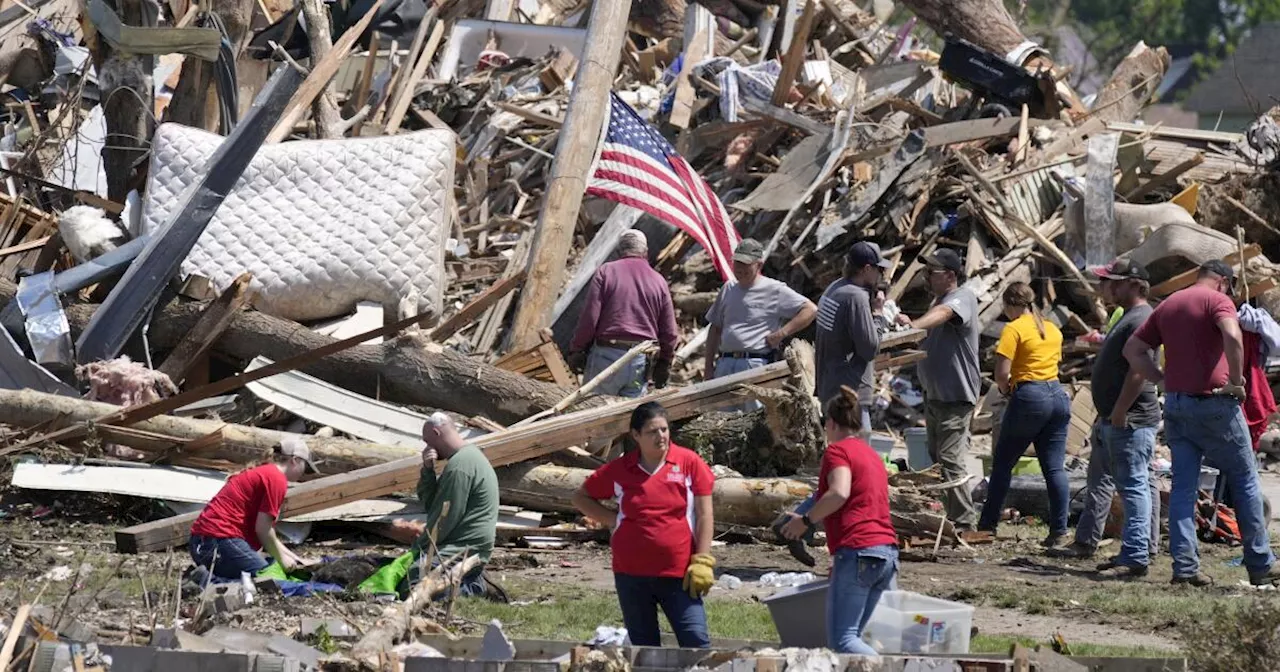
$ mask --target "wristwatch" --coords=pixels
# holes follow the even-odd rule
[[[813,528],[817,525],[809,517],[807,514],[801,515],[801,519],[805,524],[808,528]]]

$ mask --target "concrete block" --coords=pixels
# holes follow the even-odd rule
[[[321,651],[287,637],[275,635],[268,640],[267,647],[270,652],[297,660],[304,669],[314,669],[319,667],[319,661],[324,655]]]

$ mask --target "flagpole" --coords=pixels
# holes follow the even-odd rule
[[[551,310],[564,282],[576,222],[605,125],[613,79],[618,68],[632,0],[593,2],[579,66],[558,142],[539,217],[528,268],[528,280],[522,291],[509,341],[509,350],[527,349],[539,343],[539,332],[549,325]]]

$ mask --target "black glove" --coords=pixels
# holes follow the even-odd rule
[[[566,359],[566,363],[573,372],[581,374],[584,372],[587,361],[588,355],[587,351],[578,351],[570,353]]]
[[[669,382],[670,376],[671,361],[668,359],[658,359],[655,363],[652,375],[652,378],[655,388],[661,389],[666,387]]]

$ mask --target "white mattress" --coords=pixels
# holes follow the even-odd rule
[[[442,311],[446,276],[443,251],[449,234],[456,137],[451,131],[429,130],[392,136],[279,143],[261,147],[185,261],[181,272],[207,277],[220,292],[245,270],[253,274],[254,305],[263,312],[294,320],[317,319],[347,313],[360,301],[376,301],[394,315],[404,300],[422,310]],[[155,134],[141,227],[143,233],[161,228],[181,205],[184,194],[222,141],[222,136],[167,122]]]

